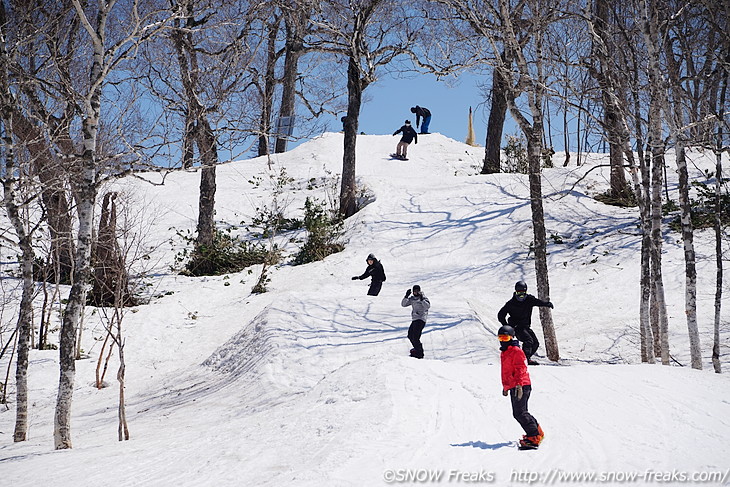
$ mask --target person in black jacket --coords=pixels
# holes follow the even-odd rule
[[[416,115],[416,128],[421,127],[420,134],[429,134],[429,127],[431,119],[431,113],[429,109],[417,105],[409,110]],[[421,117],[423,120],[422,125],[420,121]]]
[[[522,348],[527,358],[529,366],[539,364],[531,358],[538,348],[539,344],[537,337],[531,327],[531,320],[532,308],[536,306],[554,308],[553,304],[549,301],[543,301],[527,293],[527,284],[523,281],[518,281],[515,286],[515,291],[512,298],[502,307],[498,313],[497,317],[500,323],[504,326],[512,326],[515,330],[517,339],[522,343]]]
[[[371,277],[371,283],[367,294],[373,296],[377,296],[381,290],[383,282],[386,280],[384,269],[380,261],[371,253],[367,257],[366,261],[368,265],[364,273],[359,276],[353,276],[351,280],[362,280]]]
[[[403,134],[397,146],[395,157],[402,159],[406,159],[407,155],[407,149],[409,145],[413,140],[417,145],[417,134],[411,125],[410,120],[405,120],[404,125],[400,127],[397,131],[393,133],[393,137],[401,132]]]

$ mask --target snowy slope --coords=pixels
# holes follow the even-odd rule
[[[90,359],[79,362],[73,413],[73,451],[52,450],[52,423],[57,375],[57,352],[34,350],[31,356],[31,421],[29,442],[12,444],[14,409],[0,412],[0,474],[7,485],[255,485],[368,486],[430,478],[441,483],[518,485],[532,481],[557,484],[628,483],[624,475],[636,475],[632,485],[652,485],[667,471],[675,482],[683,473],[698,481],[719,473],[729,480],[730,378],[710,372],[640,364],[637,333],[639,261],[636,210],[608,207],[589,197],[606,189],[608,173],[596,170],[572,187],[591,166],[546,169],[544,185],[546,222],[549,236],[551,294],[562,364],[530,368],[534,390],[529,408],[546,431],[546,441],[537,452],[518,452],[513,443],[522,433],[500,391],[496,312],[510,296],[514,282],[524,278],[534,293],[534,266],[528,251],[532,236],[526,175],[478,175],[483,151],[433,133],[410,147],[408,163],[388,159],[397,139],[390,136],[359,136],[357,177],[376,199],[349,221],[347,250],[306,266],[276,268],[266,294],[250,295],[258,272],[194,279],[171,274],[173,231],[195,228],[198,174],[181,172],[168,175],[160,187],[131,178],[121,183],[145,216],[154,272],[148,280],[156,298],[126,314],[127,404],[131,442],[116,442],[116,382],[99,392],[92,386],[101,330],[96,316],[88,313],[85,333]],[[305,196],[327,197],[324,177],[341,171],[341,134],[327,134],[273,159],[275,173],[283,166],[294,180],[288,193],[290,213],[300,217]],[[265,158],[220,165],[218,169],[217,219],[225,226],[251,220],[255,208],[267,202],[268,190],[250,185],[252,176],[266,176]],[[688,343],[683,308],[683,256],[678,234],[666,233],[664,257],[673,357],[688,364]],[[705,366],[709,367],[714,271],[711,234],[697,233],[700,319]],[[418,282],[433,303],[423,340],[427,360],[408,359],[409,309],[399,307],[404,290]],[[362,272],[370,251],[383,261],[388,278],[379,297],[366,296],[367,282],[349,280]],[[712,164],[710,155],[693,154],[695,177]],[[727,310],[724,306],[724,368],[728,368]],[[574,474],[603,478],[565,478]],[[534,326],[542,340],[535,311]],[[712,476],[709,486],[723,483]]]

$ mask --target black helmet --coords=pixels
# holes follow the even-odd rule
[[[371,253],[367,256],[366,261],[370,260],[377,261],[377,260],[374,254]]]
[[[512,337],[515,337],[516,333],[513,327],[508,325],[504,325],[499,328],[497,335],[508,335]]]
[[[515,291],[527,292],[527,285],[524,281],[520,280],[515,285]]]

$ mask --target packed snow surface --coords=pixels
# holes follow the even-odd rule
[[[390,484],[719,485],[730,482],[730,377],[712,372],[711,357],[715,274],[713,232],[697,231],[698,311],[705,371],[691,370],[684,304],[684,256],[679,234],[665,229],[663,256],[673,366],[641,364],[638,331],[640,237],[636,209],[606,206],[592,197],[608,188],[607,155],[592,155],[580,166],[561,167],[563,154],[553,156],[556,168],[544,170],[543,187],[549,258],[550,295],[561,360],[551,364],[540,347],[537,365],[529,369],[533,385],[529,408],[547,434],[539,451],[517,451],[516,441],[523,433],[501,391],[496,312],[511,296],[515,281],[524,279],[536,295],[528,176],[513,174],[479,175],[484,151],[432,133],[409,147],[409,162],[390,159],[398,138],[378,135],[358,136],[357,173],[364,208],[346,222],[346,249],[319,262],[293,267],[290,257],[271,271],[266,294],[250,294],[262,267],[221,277],[187,278],[169,270],[183,244],[176,232],[195,231],[199,177],[198,172],[146,173],[116,183],[145,241],[148,303],[127,310],[124,319],[126,370],[126,406],[131,440],[117,441],[117,352],[112,357],[103,390],[93,386],[103,336],[102,313],[87,308],[83,338],[87,358],[77,362],[71,450],[53,451],[53,420],[58,378],[58,352],[32,350],[30,368],[30,422],[28,442],[13,443],[14,385],[0,415],[0,479],[7,486],[373,486]],[[342,161],[342,134],[326,134],[285,154],[223,164],[217,168],[216,217],[220,227],[243,233],[261,207],[273,207],[274,181],[285,168],[287,178],[277,203],[288,217],[301,218],[307,195],[325,202],[337,197]],[[423,337],[426,359],[408,358],[410,309],[399,306],[403,294],[417,283],[433,303]],[[368,281],[350,280],[364,271],[369,252],[381,259],[388,278],[379,297],[366,296]],[[711,153],[691,152],[691,177],[702,182],[715,163]],[[723,370],[728,371],[728,301],[723,302],[722,348]],[[278,237],[290,254],[305,235],[297,230]],[[676,200],[676,174],[669,170],[671,196]],[[544,342],[537,310],[532,325]]]

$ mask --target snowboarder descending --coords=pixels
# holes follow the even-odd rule
[[[421,127],[420,134],[429,134],[429,127],[431,119],[431,113],[429,109],[417,105],[409,110],[416,115],[416,128]],[[423,118],[423,121],[421,125],[420,119]]]
[[[421,290],[420,285],[414,285],[412,289],[407,290],[401,304],[402,307],[412,306],[411,316],[412,321],[408,331],[408,337],[413,347],[410,351],[410,356],[416,358],[420,359],[424,358],[424,351],[420,339],[425,326],[430,306],[430,301]]]
[[[402,136],[397,146],[396,154],[391,154],[391,156],[402,160],[407,160],[407,148],[412,141],[417,145],[417,134],[411,125],[410,120],[405,120],[404,125],[400,127],[393,135],[394,136],[402,132]]]
[[[515,330],[510,326],[501,326],[498,332],[498,339],[500,343],[501,357],[501,376],[503,388],[502,392],[503,396],[510,395],[513,415],[526,433],[520,441],[518,448],[522,450],[531,449],[537,449],[544,437],[544,433],[537,421],[528,411],[528,403],[531,392],[531,382],[527,366],[527,360],[515,336]]]
[[[371,277],[371,283],[367,294],[373,296],[377,296],[381,290],[383,282],[386,281],[386,276],[381,262],[371,253],[366,259],[367,267],[364,273],[359,276],[353,276],[351,280],[362,280]]]
[[[538,365],[538,362],[531,359],[532,355],[536,352],[539,347],[539,342],[534,332],[531,328],[531,320],[532,308],[536,306],[554,308],[553,304],[549,301],[543,301],[527,293],[527,284],[523,281],[518,281],[515,286],[515,291],[512,298],[502,307],[498,313],[497,317],[501,325],[510,325],[515,329],[517,338],[522,342],[522,346],[529,365]]]

